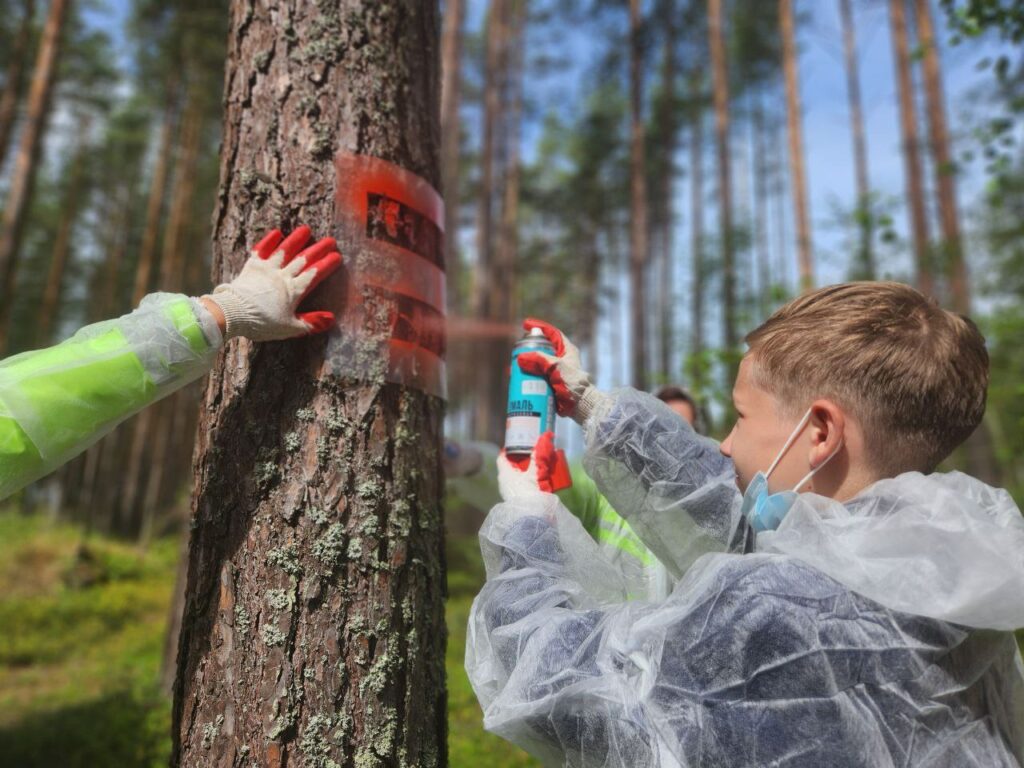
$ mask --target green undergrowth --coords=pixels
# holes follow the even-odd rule
[[[170,748],[170,703],[158,690],[157,682],[176,565],[177,541],[161,540],[144,551],[133,545],[93,536],[83,545],[80,529],[0,511],[0,765],[23,768],[151,768],[167,766]],[[482,729],[482,715],[463,667],[466,623],[473,597],[482,583],[483,571],[475,536],[450,541],[447,668],[449,692],[449,764],[455,768],[539,766],[526,753]]]
[[[167,614],[176,567],[177,546],[174,540],[159,541],[144,551],[134,546],[93,537],[84,541],[78,528],[47,524],[43,519],[0,512],[0,752],[3,764],[25,768],[46,767],[166,766],[169,754],[170,705],[157,686]]]

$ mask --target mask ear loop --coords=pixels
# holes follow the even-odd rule
[[[792,433],[765,474],[766,481],[768,479],[788,450],[796,440],[809,421],[813,409],[809,408]]]
[[[837,447],[829,455],[826,460],[810,471],[792,490],[796,492],[813,478],[814,475],[830,461],[842,448],[844,443],[841,439]]]

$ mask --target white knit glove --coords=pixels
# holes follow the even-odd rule
[[[555,357],[541,352],[522,352],[517,358],[519,366],[524,372],[546,378],[554,390],[557,414],[564,416],[569,416],[582,425],[600,402],[607,397],[592,384],[589,374],[583,369],[579,351],[560,330],[543,321],[529,318],[524,321],[523,326],[525,330],[540,329],[555,348]]]
[[[233,281],[217,286],[208,298],[220,307],[226,319],[225,341],[241,335],[255,341],[279,340],[325,331],[335,323],[334,313],[327,311],[297,312],[298,305],[322,281],[341,266],[342,261],[333,238],[325,238],[301,251],[310,236],[310,228],[301,225],[285,239],[279,229],[269,232],[252,251],[241,272]]]

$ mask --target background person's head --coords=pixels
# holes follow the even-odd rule
[[[974,431],[983,417],[988,379],[988,358],[983,338],[972,320],[945,310],[910,286],[894,282],[856,282],[822,288],[791,301],[746,337],[749,349],[742,362],[733,395],[739,418],[721,450],[733,458],[740,487],[744,490],[757,471],[766,471],[808,409],[812,411],[810,420],[768,481],[772,490],[788,489],[837,450],[837,454],[812,482],[815,492],[846,499],[875,480],[909,471],[930,472]]]
[[[664,385],[654,391],[653,395],[664,402],[674,411],[684,418],[691,426],[695,426],[698,418],[698,411],[695,400],[685,389],[675,385]]]

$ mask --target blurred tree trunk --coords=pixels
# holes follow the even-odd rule
[[[793,202],[796,220],[800,284],[801,291],[808,291],[814,286],[814,278],[810,224],[809,218],[802,132],[802,118],[798,76],[798,68],[792,0],[779,0],[779,13],[783,46],[783,61],[786,87],[790,166],[793,183]]]
[[[762,96],[759,91],[754,96],[754,105],[752,113],[754,192],[754,213],[753,240],[759,289],[757,302],[761,320],[766,318],[770,312],[772,301],[772,280],[767,226],[768,218],[768,175],[765,119]]]
[[[889,0],[891,30],[899,92],[899,105],[907,190],[907,200],[915,259],[917,287],[924,293],[931,296],[935,294],[931,263],[928,227],[918,136],[918,121],[915,104],[904,0]]]
[[[86,175],[85,170],[88,153],[89,118],[84,118],[80,127],[76,147],[71,160],[66,190],[61,203],[60,218],[52,252],[47,278],[39,310],[36,331],[36,346],[42,347],[51,342],[56,317],[59,312],[63,281],[69,255],[73,230],[78,218],[82,193]]]
[[[951,304],[955,311],[969,315],[971,308],[970,289],[961,236],[956,191],[956,166],[952,155],[946,119],[941,68],[937,43],[929,3],[923,0],[914,0],[919,46],[923,54],[923,78],[930,143],[938,202],[939,218],[943,240],[944,269],[949,281]]]
[[[474,278],[473,314],[476,318],[491,320],[495,317],[492,305],[496,275],[494,232],[494,201],[497,185],[495,181],[496,136],[504,122],[505,101],[502,87],[505,81],[509,30],[508,16],[512,0],[490,0],[486,20],[483,124],[481,144],[479,205],[477,228],[477,260]],[[485,365],[482,384],[475,388],[475,409],[473,421],[473,432],[476,439],[500,443],[505,410],[502,403],[505,391],[499,372],[487,370]],[[478,360],[493,360],[494,339],[476,342]]]
[[[17,262],[25,216],[32,191],[38,158],[48,112],[62,33],[70,0],[52,0],[40,43],[31,85],[21,141],[12,174],[3,213],[2,228],[0,232],[0,356],[7,349],[7,329],[14,292]]]
[[[460,113],[462,53],[464,32],[465,0],[445,0],[442,46],[442,75],[443,79],[441,113],[441,157],[443,192],[445,199],[445,257],[447,273],[448,307],[453,313],[459,314],[462,308],[461,283],[462,266],[458,243],[460,147],[461,131]]]
[[[657,175],[660,185],[658,205],[661,210],[658,217],[661,228],[658,293],[659,319],[659,375],[666,381],[673,377],[672,355],[674,350],[674,287],[673,228],[674,224],[673,193],[675,174],[674,158],[676,147],[676,38],[676,3],[671,0],[667,0],[661,7],[660,20],[664,36],[664,45],[661,76],[663,89],[658,118],[659,131],[665,166],[659,169]]]
[[[723,24],[722,0],[708,0],[709,39],[712,62],[712,86],[714,103],[717,158],[722,281],[722,304],[725,352],[732,357],[737,348],[732,202],[729,137],[729,87]],[[730,358],[730,378],[734,378],[739,362]],[[703,286],[697,285],[693,289],[698,292]]]
[[[966,315],[971,311],[970,285],[961,235],[956,192],[956,172],[946,120],[941,67],[930,6],[926,0],[914,0],[919,44],[923,54],[923,65],[926,106],[941,229],[943,238],[942,251],[945,258],[944,271],[949,283],[951,304],[954,311]],[[1002,485],[1002,473],[988,421],[983,421],[966,442],[967,471],[991,485]]]
[[[875,280],[875,270],[873,250],[873,225],[871,208],[866,141],[863,120],[856,38],[856,29],[850,0],[839,0],[839,5],[844,47],[844,57],[853,145],[857,198],[856,221],[860,230],[860,240],[858,258],[858,276],[867,280]]]
[[[703,325],[704,237],[704,191],[703,170],[704,162],[702,90],[702,78],[699,72],[692,77],[691,96],[693,107],[690,144],[691,156],[691,191],[691,255],[692,261],[691,312],[690,386],[699,400],[703,403],[704,375],[702,360],[704,347]]]
[[[446,764],[444,580],[440,453],[443,402],[420,391],[381,380],[361,381],[324,370],[325,337],[275,344],[231,341],[211,373],[198,434],[188,580],[175,687],[172,766],[288,765],[435,766]],[[292,0],[268,7],[232,0],[228,49],[221,187],[214,219],[214,282],[238,273],[251,243],[270,225],[308,223],[318,235],[352,233],[336,221],[335,192],[346,184],[331,162],[335,149],[394,162],[439,187],[439,20],[436,4],[327,0],[316,5]],[[253,194],[249,173],[273,179],[267,196]],[[367,297],[369,313],[392,309]],[[308,120],[309,104],[317,105],[318,120]]]
[[[186,258],[195,258],[186,252],[185,241],[189,213],[194,192],[202,115],[198,98],[194,92],[189,99],[183,119],[180,150],[161,257],[160,288],[165,291],[180,292],[185,284]],[[150,467],[142,499],[139,541],[144,544],[149,542],[154,532],[155,521],[163,509],[161,502],[165,477],[174,474],[170,465],[174,459],[172,447],[175,432],[174,425],[179,414],[189,401],[188,394],[184,389],[148,410],[154,411],[154,425],[146,440],[152,448]]]
[[[640,0],[630,0],[630,102],[631,124],[630,161],[630,282],[632,291],[631,302],[631,356],[632,362],[631,385],[640,390],[647,390],[646,317],[647,309],[645,287],[648,242],[646,186],[646,169],[642,107],[643,97],[643,24]]]
[[[17,114],[17,108],[22,89],[24,64],[28,56],[32,35],[32,25],[35,13],[34,0],[25,0],[22,20],[11,52],[2,95],[0,95],[0,169],[7,158],[7,152]]]

